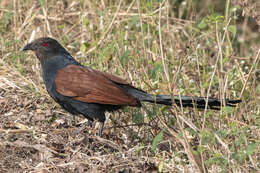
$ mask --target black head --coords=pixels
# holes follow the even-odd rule
[[[66,52],[66,50],[54,39],[47,37],[41,37],[43,38],[39,38],[26,45],[23,49],[23,51],[31,50],[35,52],[38,58],[41,59],[44,57],[46,58],[47,57],[54,55],[56,55],[62,52]]]

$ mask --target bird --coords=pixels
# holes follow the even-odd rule
[[[102,135],[105,119],[106,121],[105,112],[110,112],[118,110],[126,106],[138,107],[142,106],[141,102],[146,102],[170,106],[174,104],[184,107],[195,107],[199,109],[205,109],[206,105],[208,109],[219,110],[223,105],[233,107],[242,101],[241,99],[233,100],[228,99],[222,100],[215,98],[197,97],[199,96],[157,95],[150,94],[140,89],[135,87],[125,80],[112,74],[96,70],[82,65],[55,39],[48,37],[41,37],[25,45],[22,50],[25,51],[33,51],[40,62],[42,71],[42,77],[48,93],[61,107],[72,114],[77,115],[81,114],[91,122],[97,120],[99,123],[98,137]]]

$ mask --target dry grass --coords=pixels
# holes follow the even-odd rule
[[[258,172],[260,168],[260,129],[260,95],[259,56],[260,52],[259,41],[259,22],[256,9],[257,2],[248,2],[236,1],[235,5],[227,1],[188,1],[178,2],[165,0],[161,1],[120,0],[115,2],[107,0],[96,1],[90,0],[79,1],[69,0],[40,0],[36,1],[0,0],[0,7],[0,117],[0,172]],[[199,95],[207,97],[232,98],[245,100],[236,108],[224,108],[219,112],[215,111],[156,106],[146,104],[144,109],[126,108],[119,112],[108,114],[104,134],[101,138],[95,136],[97,129],[88,127],[77,137],[73,136],[74,132],[81,125],[85,118],[72,116],[51,100],[45,89],[41,78],[40,65],[33,54],[26,54],[20,51],[27,42],[42,36],[50,36],[60,41],[73,56],[86,66],[116,74],[127,79],[137,86],[151,93],[166,93],[188,95]]]

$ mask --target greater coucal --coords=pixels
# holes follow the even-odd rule
[[[24,51],[29,50],[34,51],[41,64],[43,81],[50,96],[66,110],[73,114],[81,114],[91,121],[97,119],[100,123],[98,135],[101,136],[105,120],[105,111],[113,111],[121,108],[127,106],[141,107],[141,102],[147,102],[166,105],[172,105],[172,100],[170,95],[155,95],[149,94],[142,90],[136,88],[124,80],[108,73],[102,72],[83,66],[77,61],[54,39],[48,37],[44,37],[35,40],[28,44],[23,49]],[[186,96],[181,96],[181,101],[178,96],[174,96],[174,103],[179,106],[188,107],[196,107],[202,109],[206,107],[206,97]],[[222,104],[224,102],[226,106],[234,106],[242,100],[231,100],[227,99],[223,101],[215,98],[208,98],[208,108],[218,110]]]

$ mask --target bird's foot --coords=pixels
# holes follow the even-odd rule
[[[99,126],[99,130],[97,135],[100,137],[101,137],[103,130],[104,126],[104,122],[98,122],[100,123]]]

